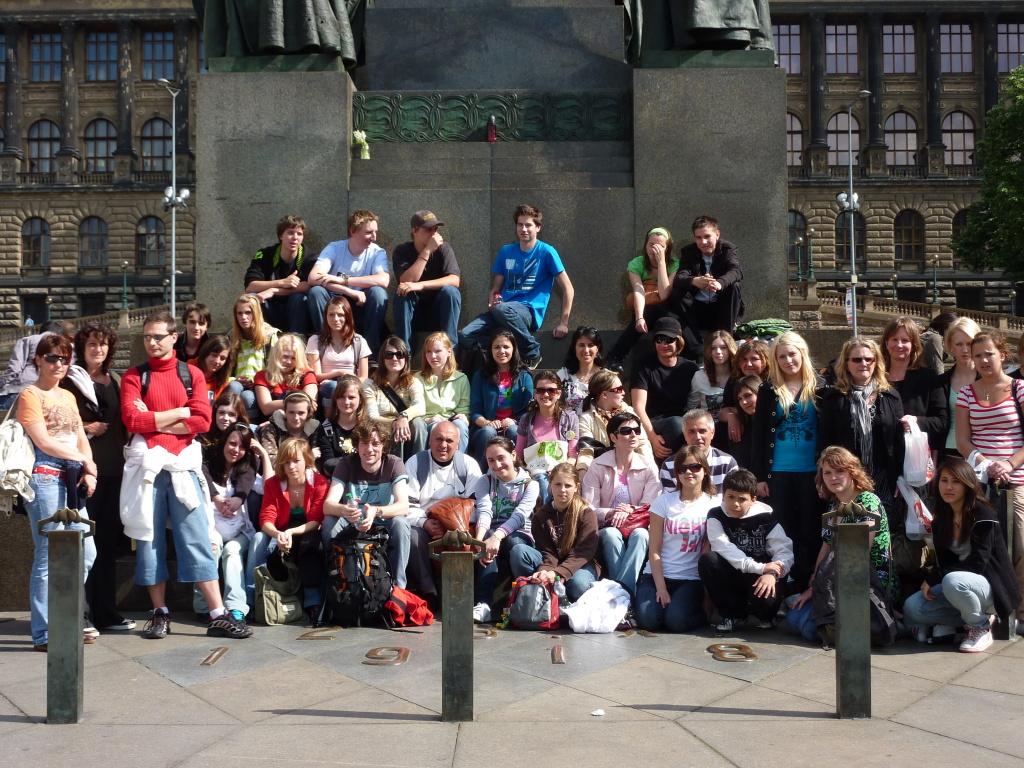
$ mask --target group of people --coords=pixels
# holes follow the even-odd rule
[[[303,220],[289,215],[278,224],[278,243],[258,251],[233,310],[230,334],[210,334],[211,314],[201,303],[186,305],[180,324],[164,311],[147,317],[142,333],[148,361],[119,376],[109,368],[118,342],[114,329],[88,322],[74,334],[41,333],[31,358],[39,378],[22,389],[14,411],[37,449],[29,513],[36,543],[30,594],[34,646],[46,650],[46,538],[35,533],[35,523],[62,506],[84,507],[97,523],[97,537],[85,541],[89,609],[82,640],[135,626],[117,610],[114,565],[124,533],[136,541],[136,583],[146,586],[153,606],[143,634],[158,640],[172,630],[165,597],[167,528],[174,538],[178,580],[195,584],[194,607],[216,637],[248,637],[257,568],[287,560],[299,567],[303,606],[314,624],[324,612],[325,553],[344,530],[388,529],[388,566],[395,584],[436,602],[437,588],[428,551],[432,508],[452,496],[473,501],[469,529],[484,545],[475,583],[475,620],[497,620],[514,577],[562,585],[573,602],[601,577],[615,580],[632,599],[627,621],[651,630],[687,631],[711,622],[720,632],[773,625],[783,599],[794,612],[809,604],[828,570],[834,529],[821,516],[869,522],[873,587],[924,636],[967,627],[961,650],[982,651],[991,641],[991,617],[1020,612],[1024,565],[1024,386],[1003,372],[1010,355],[1002,338],[961,317],[923,333],[906,317],[891,321],[880,340],[852,337],[830,365],[817,370],[805,340],[795,332],[737,343],[731,332],[742,312],[739,259],[710,216],[693,223],[693,241],[674,258],[671,233],[655,227],[627,268],[633,323],[608,352],[597,328],[577,327],[562,368],[540,371],[537,335],[555,282],[562,290],[562,312],[554,334],[566,336],[574,292],[558,253],[539,239],[541,212],[526,204],[515,211],[517,242],[502,247],[493,264],[489,310],[459,331],[459,268],[436,215],[423,210],[412,216],[412,239],[394,251],[396,335],[383,333],[390,271],[372,212],[353,212],[348,239],[328,245],[316,260],[303,253]],[[906,507],[898,486],[904,462],[904,433],[916,426],[926,434],[937,466],[933,490],[918,488],[934,511],[932,547],[905,534]],[[1015,559],[1011,564],[989,496],[998,488],[1008,495]],[[940,335],[953,365],[942,372],[924,367],[930,336]],[[621,365],[643,335],[654,349],[631,360],[628,392]],[[428,331],[413,362],[413,331]],[[472,368],[460,372],[459,347]]]

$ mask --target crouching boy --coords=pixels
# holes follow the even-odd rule
[[[736,469],[727,475],[722,483],[723,495],[722,506],[710,510],[707,522],[707,536],[711,551],[702,555],[698,563],[700,577],[721,618],[714,628],[722,633],[733,632],[749,614],[755,618],[755,627],[763,629],[770,628],[782,596],[777,586],[791,568],[794,556],[792,543],[768,505],[756,500],[756,476],[746,469]]]

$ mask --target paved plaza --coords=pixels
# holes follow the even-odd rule
[[[1024,643],[996,642],[987,654],[959,654],[954,649],[905,643],[873,656],[873,720],[839,721],[834,716],[834,655],[777,631],[738,634],[759,656],[749,663],[716,662],[704,649],[717,639],[710,631],[689,635],[581,635],[507,631],[476,640],[475,723],[441,723],[440,624],[418,634],[371,629],[338,629],[333,639],[299,639],[307,627],[257,627],[251,641],[226,641],[205,637],[205,628],[192,621],[174,621],[173,634],[163,641],[145,641],[136,633],[108,633],[86,649],[85,717],[80,725],[46,725],[46,656],[30,649],[26,614],[14,612],[0,615],[0,766],[205,766],[262,768],[272,766],[583,766],[590,768],[640,766],[929,766],[1024,766]],[[400,667],[363,665],[366,651],[377,646],[406,646],[412,654]],[[213,667],[199,663],[219,644],[230,649]],[[552,664],[551,647],[561,643],[567,663]]]

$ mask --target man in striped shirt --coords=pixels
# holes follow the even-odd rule
[[[684,437],[686,445],[699,446],[705,449],[712,482],[719,490],[726,475],[739,466],[731,455],[719,450],[711,445],[715,432],[715,426],[713,418],[709,412],[703,409],[693,409],[683,415]],[[669,491],[675,491],[674,460],[670,457],[663,465],[659,475],[663,487]]]

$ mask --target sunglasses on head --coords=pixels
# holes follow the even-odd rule
[[[675,344],[677,340],[675,337],[673,337],[662,335],[656,335],[653,341],[657,344]]]
[[[398,350],[385,350],[382,356],[386,359],[404,359],[408,357],[408,353]]]
[[[703,466],[698,463],[689,463],[685,464],[679,465],[678,470],[680,472],[688,472],[694,474],[698,472],[703,471]]]
[[[640,435],[642,431],[641,427],[636,427],[622,426],[616,430],[616,433],[621,436]]]
[[[43,360],[49,364],[60,364],[65,366],[69,365],[70,361],[68,357],[52,353],[43,355]]]

